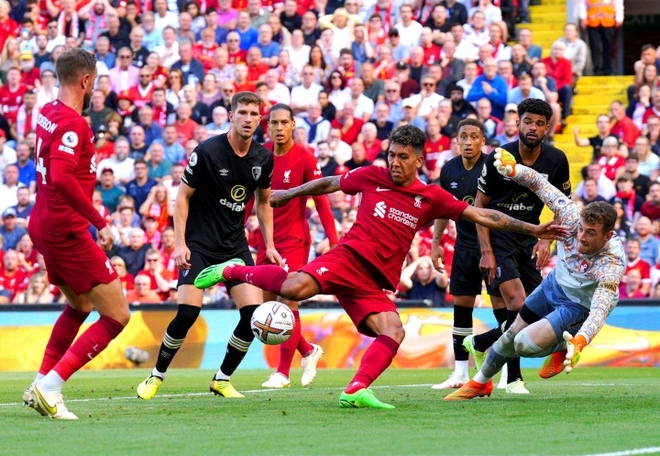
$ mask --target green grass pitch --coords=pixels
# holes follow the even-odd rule
[[[71,379],[65,390],[65,402],[81,419],[73,422],[52,421],[21,405],[21,393],[33,377],[26,373],[0,373],[0,454],[5,455],[199,455],[482,455],[578,455],[615,453],[623,455],[660,453],[660,376],[657,369],[582,368],[569,374],[542,381],[531,369],[524,372],[531,396],[512,396],[498,389],[488,398],[462,402],[443,402],[446,392],[431,390],[430,385],[445,380],[450,370],[389,370],[372,386],[377,397],[396,406],[396,410],[342,409],[338,407],[339,394],[353,374],[353,370],[321,370],[311,388],[303,389],[299,384],[301,370],[292,371],[292,388],[280,391],[263,390],[260,386],[269,374],[265,371],[237,371],[232,379],[234,386],[247,395],[244,399],[224,399],[207,392],[212,371],[171,369],[157,397],[147,402],[136,398],[135,387],[149,373],[146,369],[80,372]]]

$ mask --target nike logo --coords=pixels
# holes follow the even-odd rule
[[[391,191],[392,189],[377,187],[376,190],[378,192],[380,192]]]
[[[38,397],[39,401],[43,406],[46,411],[51,415],[55,415],[57,412],[57,407],[55,406],[50,406],[44,398],[36,386],[33,388]]]
[[[625,352],[629,352],[646,350],[650,348],[650,344],[647,339],[639,335],[637,341],[628,343],[612,344],[591,344],[592,347],[602,349],[622,351]]]

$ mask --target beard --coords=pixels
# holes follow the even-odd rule
[[[541,144],[544,138],[539,136],[536,140],[532,141],[527,139],[526,135],[520,135],[520,140],[523,144],[525,146],[530,149],[534,149],[535,148]]]

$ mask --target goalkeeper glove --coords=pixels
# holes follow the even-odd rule
[[[570,333],[564,330],[563,337],[567,344],[567,351],[564,362],[565,370],[569,374],[579,361],[580,360],[581,352],[587,344],[585,337],[579,334],[574,337],[572,337]]]
[[[514,177],[516,174],[516,162],[515,158],[512,154],[505,150],[501,148],[496,148],[494,157],[495,157],[494,165],[499,173],[504,176],[509,177]]]

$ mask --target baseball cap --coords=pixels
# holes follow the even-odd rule
[[[509,111],[517,112],[517,104],[513,103],[507,103],[505,107],[505,112],[511,112]]]
[[[132,103],[134,101],[129,91],[127,90],[123,90],[125,91],[120,92],[117,97],[117,101],[124,99],[129,101]]]
[[[402,105],[404,108],[409,107],[415,107],[416,105],[415,101],[410,98],[406,98],[405,100],[404,98]]]
[[[111,168],[107,167],[102,169],[101,174],[105,174],[106,172],[110,172],[108,173],[114,174],[114,170]]]
[[[396,70],[407,70],[409,67],[407,63],[403,61],[399,61],[396,65]]]
[[[10,217],[16,217],[17,215],[16,209],[12,207],[8,207],[3,213],[3,218]]]

